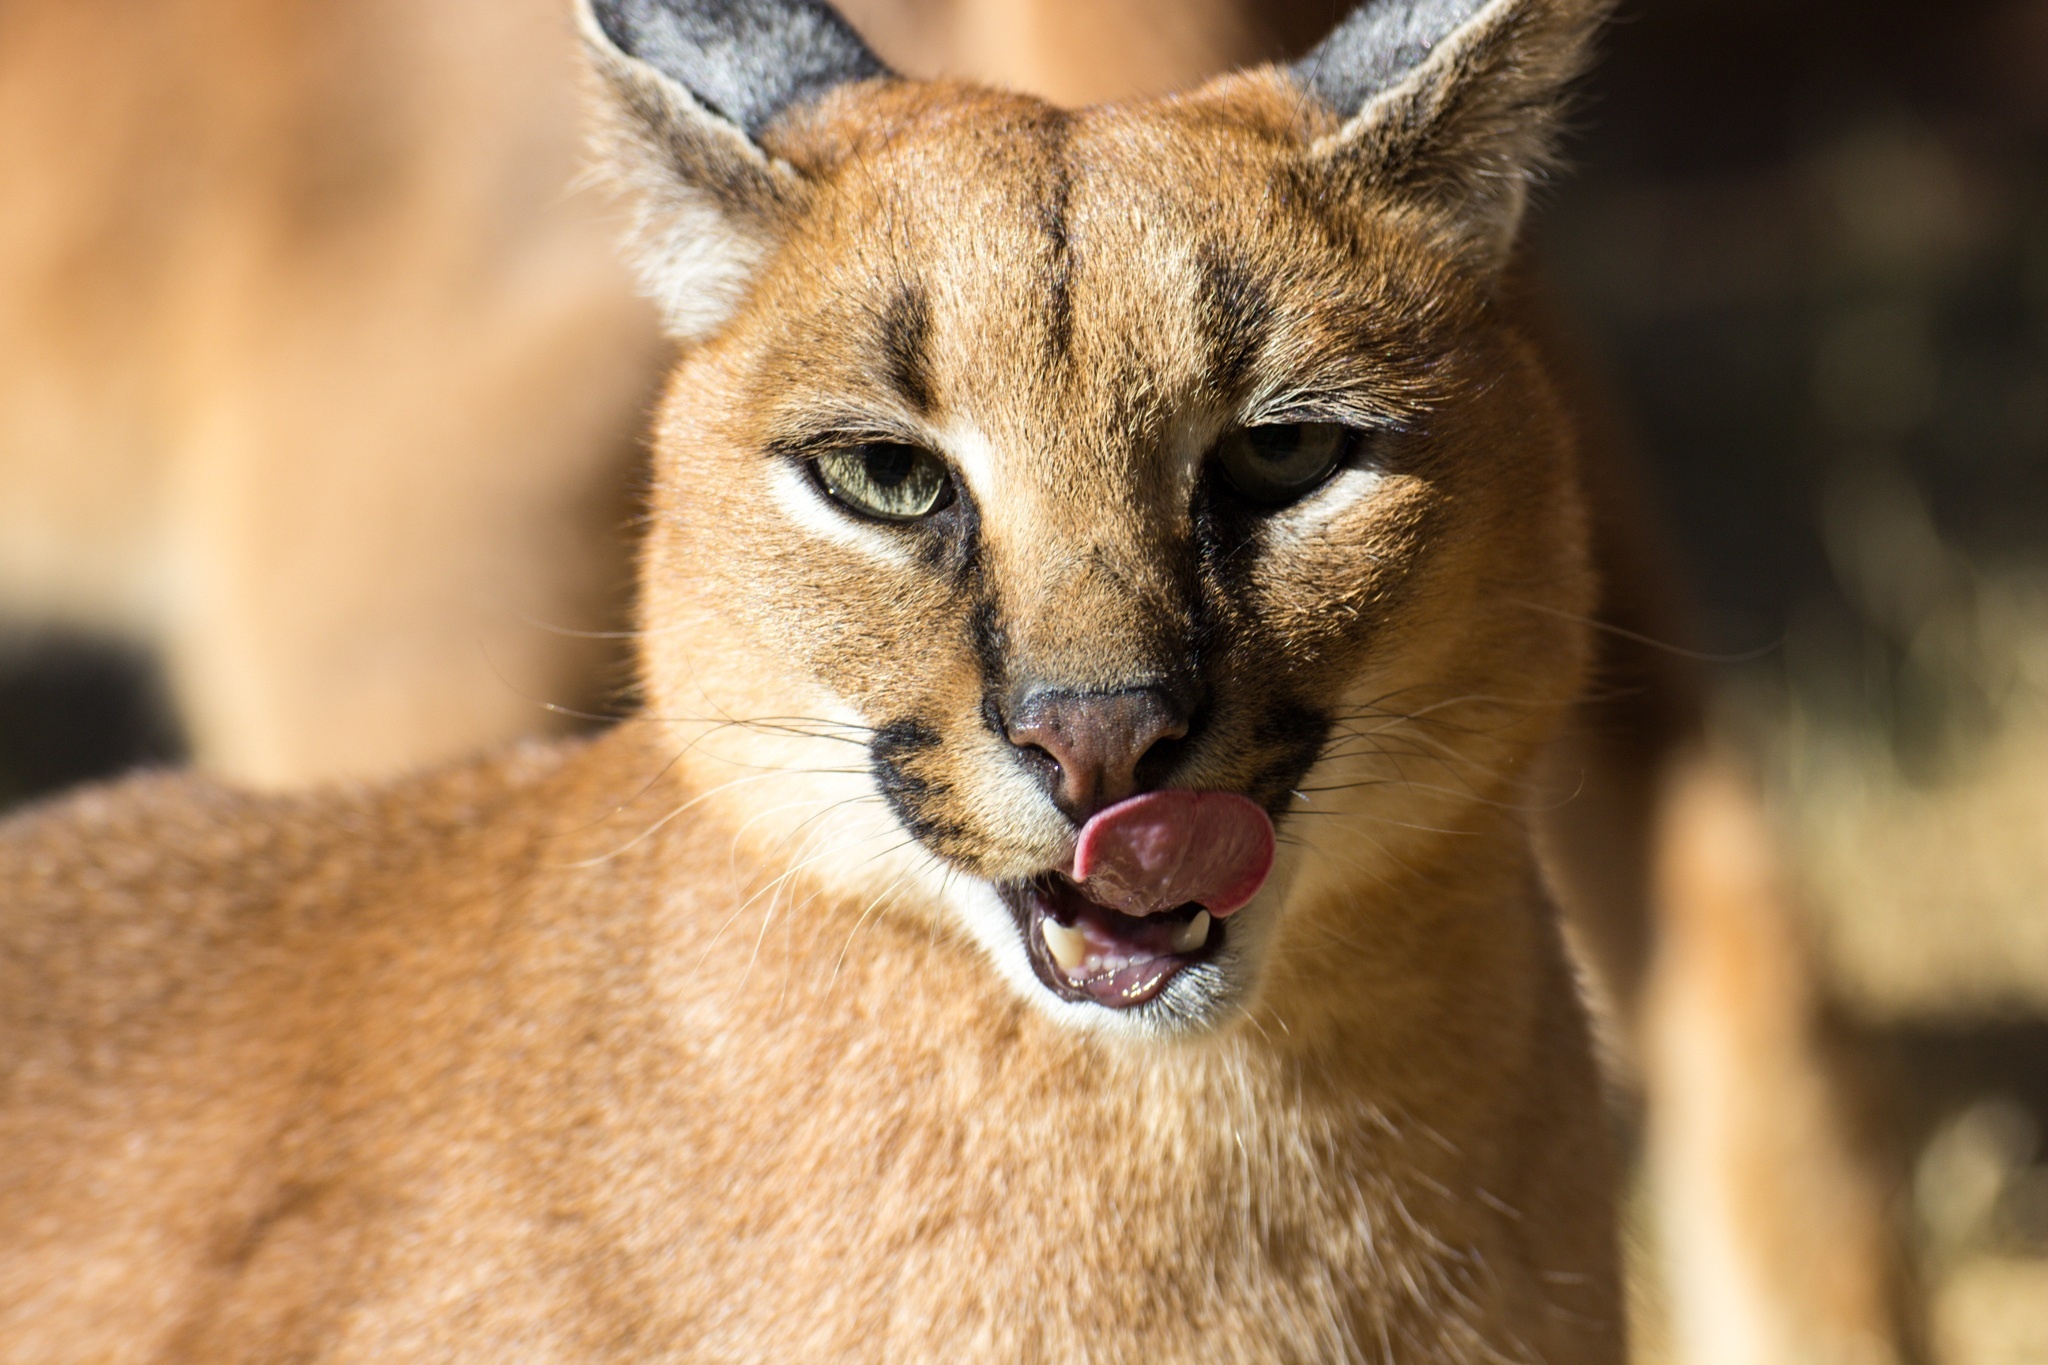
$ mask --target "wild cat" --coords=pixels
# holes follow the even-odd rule
[[[894,77],[834,14],[810,0],[596,0],[583,15],[616,175],[638,198],[637,262],[686,350],[659,411],[653,511],[640,565],[643,717],[595,740],[536,747],[376,789],[266,798],[164,777],[90,793],[12,822],[1,836],[0,1349],[9,1359],[757,1359],[1620,1360],[1613,1169],[1588,1031],[1534,844],[1531,790],[1588,671],[1589,517],[1572,418],[1503,281],[1527,193],[1603,5],[1582,0],[1449,0],[1362,9],[1298,65],[1240,72],[1173,98],[1068,113],[1027,97]]]

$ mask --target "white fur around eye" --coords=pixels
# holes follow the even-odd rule
[[[984,506],[990,506],[995,490],[997,460],[993,445],[979,428],[964,420],[957,419],[932,433],[932,446],[945,456],[966,488]]]
[[[888,526],[860,520],[834,505],[814,481],[789,461],[778,461],[769,476],[772,494],[780,508],[801,528],[842,547],[896,567],[911,567],[914,561],[900,534]]]
[[[1385,477],[1379,470],[1369,467],[1354,466],[1342,470],[1299,502],[1269,514],[1267,520],[1271,533],[1284,538],[1304,537],[1315,533],[1325,524],[1359,502],[1371,496]]]

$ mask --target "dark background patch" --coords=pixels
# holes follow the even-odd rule
[[[0,633],[0,808],[83,782],[114,776],[137,766],[176,765],[184,760],[184,747],[153,660],[144,650],[72,632]]]

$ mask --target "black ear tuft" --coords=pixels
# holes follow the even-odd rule
[[[818,0],[591,0],[591,9],[605,37],[622,53],[650,65],[685,89],[710,111],[732,122],[753,138],[787,108],[817,99],[840,84],[886,75],[888,71],[840,16]]]

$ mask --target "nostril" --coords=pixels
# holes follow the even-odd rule
[[[1060,779],[1067,765],[1062,763],[1057,754],[1040,743],[1032,742],[1021,742],[1014,732],[1008,736],[1016,748],[1022,761],[1043,780],[1055,785]]]
[[[1133,776],[1135,788],[1140,791],[1150,790],[1158,786],[1179,762],[1188,728],[1182,725],[1170,733],[1162,733],[1140,754],[1135,763]]]
[[[1087,779],[1088,762],[1084,753],[1085,737],[1074,735],[1075,717],[1058,713],[1057,708],[1041,704],[1025,708],[1005,726],[1005,734],[1023,762],[1056,791]]]
[[[1039,688],[1028,690],[1011,709],[1001,728],[1027,765],[1035,770],[1058,806],[1072,819],[1084,820],[1095,811],[1157,783],[1173,765],[1177,743],[1187,732],[1187,720],[1163,688],[1138,687],[1100,693]]]

